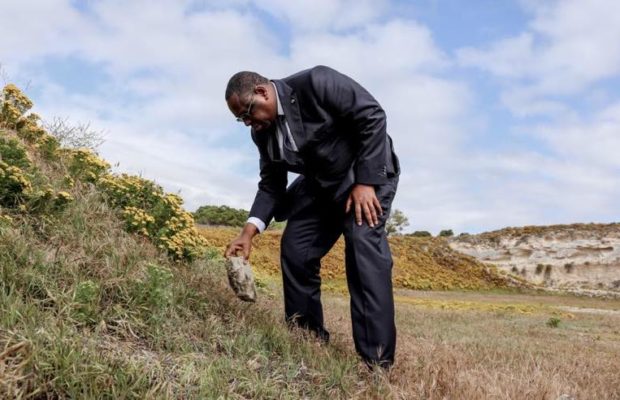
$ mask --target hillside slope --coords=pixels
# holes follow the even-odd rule
[[[422,238],[407,236],[397,236],[389,239],[394,261],[393,278],[394,286],[398,288],[442,290],[456,290],[460,289],[473,290],[519,287],[523,286],[523,283],[505,274],[498,273],[495,268],[485,265],[474,258],[453,250],[448,246],[448,242],[442,238]],[[260,274],[271,276],[279,276],[279,250],[282,231],[271,231],[267,230],[255,238],[253,250],[250,261]],[[344,241],[342,237],[322,261],[321,276],[329,287],[344,280]],[[228,242],[238,234],[239,228],[200,227],[199,230],[209,243],[223,252]]]
[[[509,228],[477,235],[463,235],[451,240],[450,245],[453,249],[475,257],[481,261],[491,263],[506,271],[517,273],[529,281],[555,288],[572,289],[592,289],[612,291],[620,291],[620,222],[610,224],[581,224]]]
[[[32,104],[13,85],[3,89],[0,104],[0,398],[137,398],[318,398],[383,397],[384,386],[367,384],[352,350],[337,342],[325,347],[288,330],[264,294],[257,305],[239,302],[227,286],[222,262],[195,232],[192,218],[182,209],[179,197],[167,194],[157,185],[137,177],[112,175],[107,164],[90,151],[63,149],[55,139],[39,127],[36,116],[26,113]]]

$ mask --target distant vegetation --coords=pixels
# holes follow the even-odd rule
[[[412,233],[405,234],[405,236],[420,237],[432,237],[432,235],[430,232],[426,231],[415,231]]]
[[[246,210],[232,208],[224,205],[222,206],[206,205],[198,208],[193,214],[195,221],[200,224],[209,225],[243,227],[247,221],[249,212]]]
[[[236,209],[224,205],[220,206],[208,205],[199,207],[193,214],[196,223],[203,225],[218,226],[222,226],[243,227],[248,219],[249,211],[242,209]],[[277,222],[273,219],[268,227],[269,230],[280,230],[284,228],[286,224],[285,222]]]
[[[386,222],[385,229],[388,236],[394,235],[401,234],[403,229],[408,226],[409,226],[409,222],[407,217],[402,211],[398,209],[394,209]]]

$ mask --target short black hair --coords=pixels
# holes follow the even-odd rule
[[[228,100],[234,94],[240,97],[245,94],[253,91],[256,85],[269,83],[269,80],[256,72],[246,71],[242,71],[233,75],[230,79],[226,87],[225,100]]]

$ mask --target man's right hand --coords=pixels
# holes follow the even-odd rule
[[[224,255],[227,259],[231,256],[236,256],[240,250],[245,260],[248,260],[250,255],[252,243],[252,239],[258,232],[256,226],[247,222],[241,233],[235,239],[231,241],[226,250]]]

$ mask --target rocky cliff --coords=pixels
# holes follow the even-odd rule
[[[610,224],[583,224],[506,228],[501,230],[474,235],[463,234],[450,240],[450,246],[456,250],[472,256],[486,263],[494,264],[501,269],[523,277],[532,282],[553,288],[572,289],[591,289],[620,292],[620,222]]]

